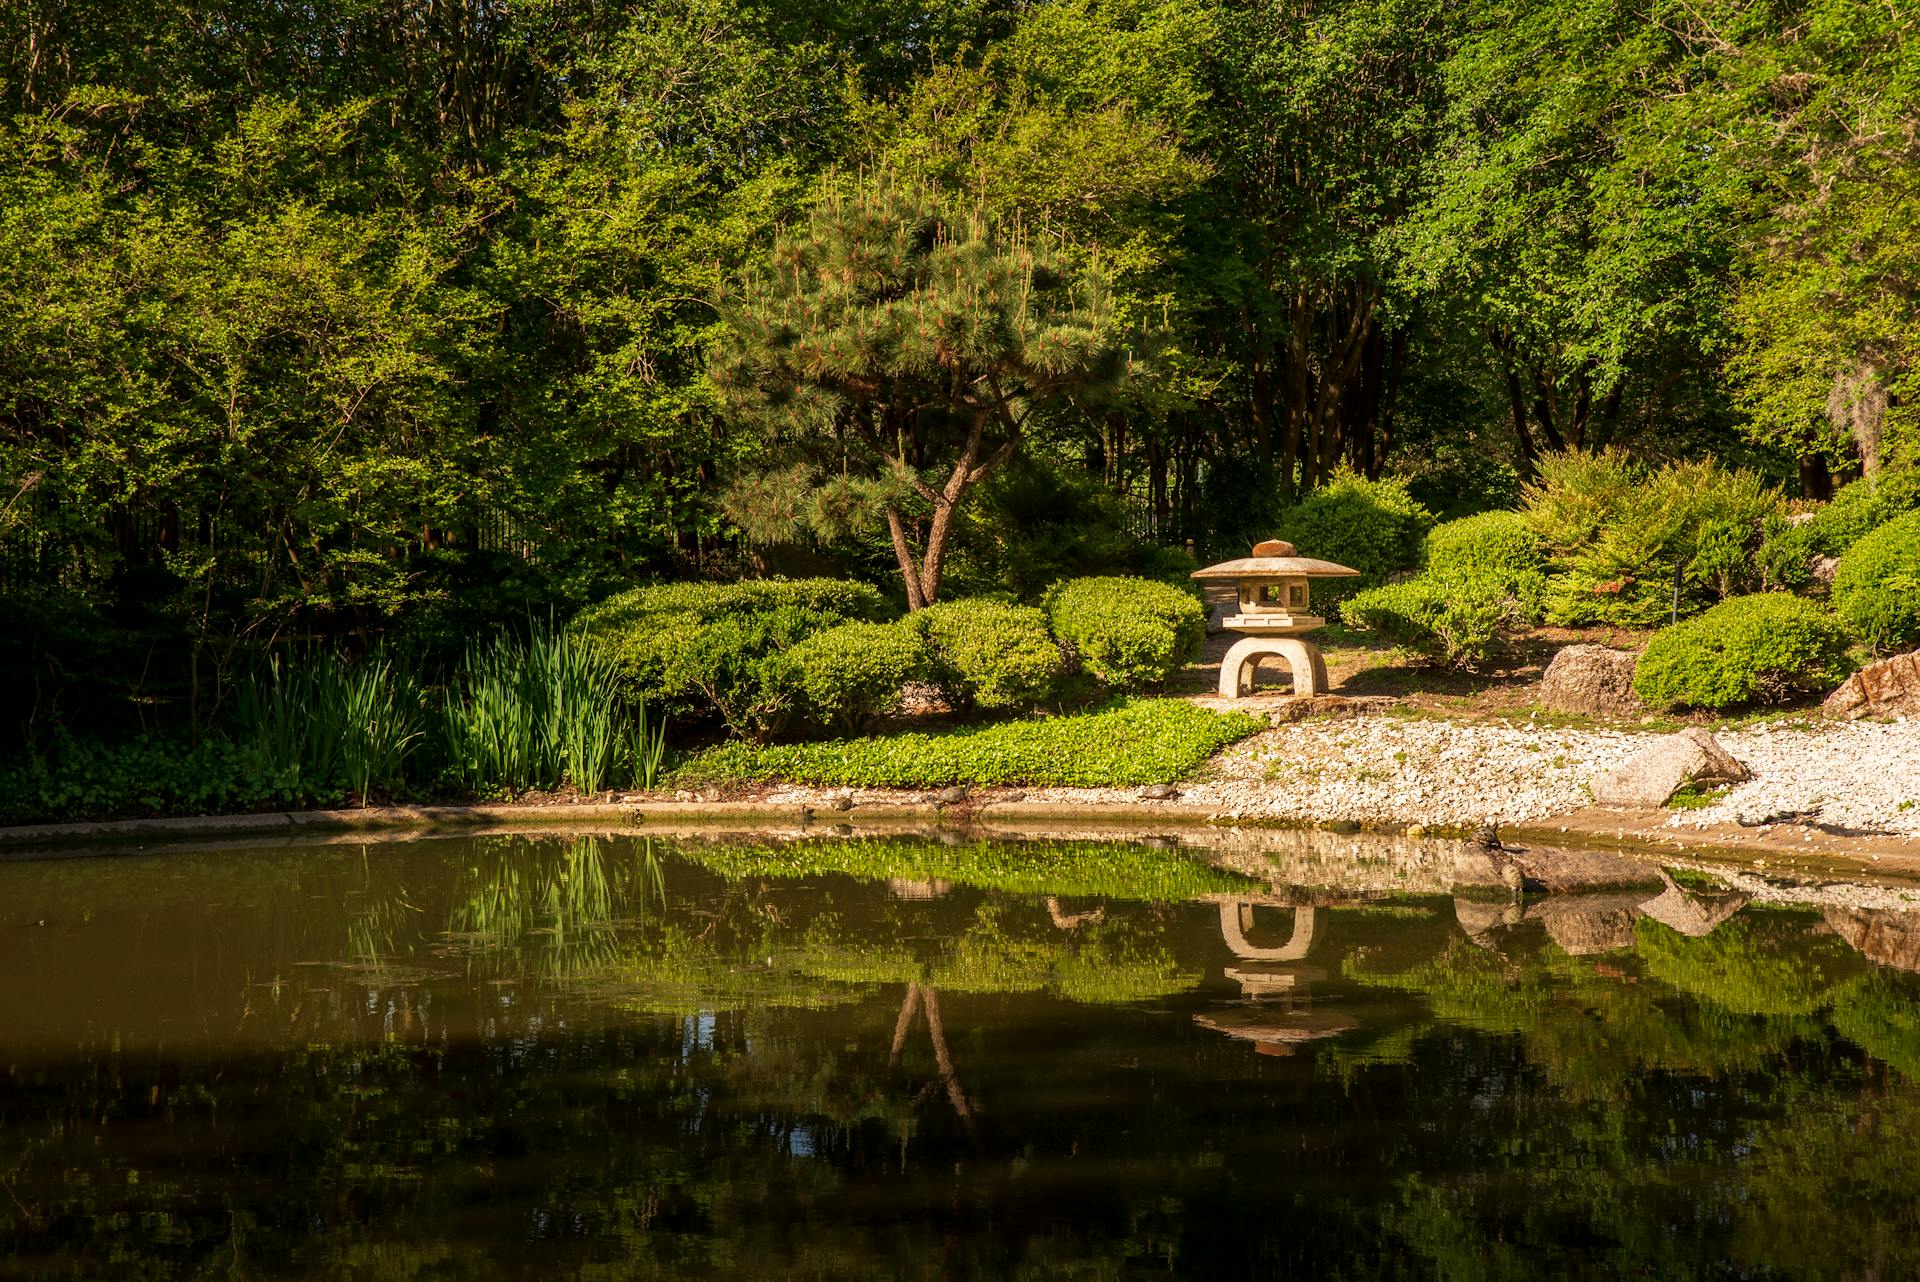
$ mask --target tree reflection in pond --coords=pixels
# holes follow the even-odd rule
[[[1764,910],[1666,885],[1645,896],[1492,904],[1264,884],[1163,848],[1093,843],[804,842],[485,839],[0,865],[0,966],[0,1273],[32,1277],[1237,1276],[1406,1277],[1900,1277],[1920,1272],[1920,980],[1899,914]]]

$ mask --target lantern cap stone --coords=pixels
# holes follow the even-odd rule
[[[1198,579],[1238,579],[1284,577],[1357,577],[1360,571],[1332,562],[1313,558],[1296,556],[1294,544],[1281,540],[1268,540],[1254,545],[1251,556],[1214,565],[1192,572],[1191,577]]]

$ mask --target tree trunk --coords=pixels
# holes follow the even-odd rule
[[[1831,499],[1834,488],[1832,475],[1823,456],[1816,454],[1802,455],[1798,461],[1799,479],[1803,498],[1824,502]]]
[[[885,509],[891,540],[907,591],[909,611],[918,611],[930,604],[925,598],[918,569],[906,531],[904,517],[894,505],[888,504]]]
[[[1537,474],[1538,447],[1529,428],[1526,402],[1511,335],[1489,324],[1485,331],[1489,342],[1499,359],[1508,393],[1510,415],[1519,455],[1521,479],[1530,479]]]

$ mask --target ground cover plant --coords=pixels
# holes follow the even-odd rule
[[[813,786],[919,788],[973,785],[1114,787],[1174,782],[1191,774],[1214,752],[1265,727],[1263,722],[1243,713],[1220,714],[1179,700],[1129,700],[1084,713],[1021,720],[935,733],[906,733],[830,742],[777,745],[726,744],[696,756],[674,773],[677,786],[782,780]]]
[[[1658,632],[1642,653],[1635,668],[1634,689],[1654,707],[1721,710],[1763,703],[1778,703],[1830,690],[1847,676],[1850,639],[1837,619],[1817,603],[1783,593],[1765,593],[1731,598],[1698,616]]]

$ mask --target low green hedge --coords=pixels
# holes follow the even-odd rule
[[[781,779],[814,786],[925,788],[957,785],[1128,786],[1172,782],[1190,774],[1218,750],[1265,727],[1263,722],[1243,713],[1220,714],[1181,700],[1124,701],[1090,713],[1023,720],[936,734],[912,733],[818,743],[765,746],[731,743],[703,753],[683,766],[673,781],[680,785]]]
[[[925,650],[919,635],[903,623],[889,624],[854,622],[813,633],[786,650],[778,661],[780,683],[795,691],[800,717],[808,727],[842,734],[861,729],[875,719],[900,710],[904,685],[925,675]]]
[[[1832,604],[1851,630],[1879,653],[1904,650],[1920,644],[1920,509],[1890,521],[1857,540],[1840,559],[1832,587]]]
[[[1048,697],[1065,668],[1065,659],[1048,630],[1042,610],[981,598],[939,603],[910,615],[904,622],[924,643],[928,674],[951,706],[960,709],[1001,710],[1026,709]]]
[[[1920,509],[1920,472],[1906,470],[1865,476],[1841,488],[1830,502],[1816,510],[1810,518],[1796,523],[1776,521],[1759,556],[1769,582],[1800,589],[1812,584],[1812,561],[1817,557],[1841,557],[1866,535],[1907,513]]]
[[[1783,593],[1765,593],[1731,598],[1695,617],[1662,630],[1653,638],[1638,660],[1634,681],[1635,690],[1654,707],[1724,709],[1754,704],[1782,702],[1831,689],[1847,676],[1849,639],[1837,619],[1816,603]]]
[[[1190,659],[1205,638],[1206,614],[1199,600],[1188,592],[1164,583],[1129,577],[1095,577],[1067,581],[1049,592],[1044,605],[1055,636],[1072,648],[1086,672],[1104,686],[1115,691],[1136,692],[1161,686]]]
[[[1487,662],[1496,652],[1500,630],[1526,621],[1520,602],[1496,583],[1483,580],[1444,581],[1429,574],[1401,583],[1368,589],[1341,603],[1341,619],[1352,628],[1376,631],[1394,642],[1447,666],[1471,670]]]

